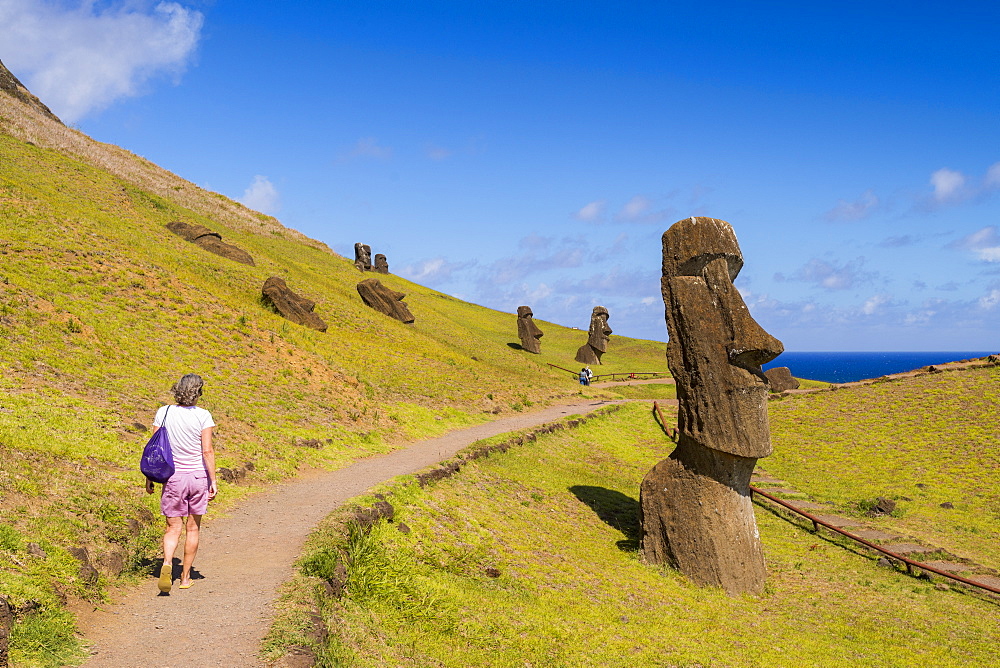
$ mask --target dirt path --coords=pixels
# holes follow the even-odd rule
[[[505,418],[416,443],[387,455],[361,460],[346,468],[289,481],[249,498],[227,516],[216,519],[206,516],[195,571],[203,576],[188,590],[174,588],[170,596],[159,596],[153,577],[112,603],[80,613],[80,631],[92,644],[92,654],[86,668],[180,668],[190,666],[261,667],[267,665],[256,656],[272,615],[272,604],[279,586],[293,575],[292,565],[312,528],[341,503],[394,476],[411,473],[449,457],[476,440],[553,421],[570,414],[586,413],[613,401],[589,401]]]

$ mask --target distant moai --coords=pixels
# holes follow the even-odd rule
[[[606,351],[610,336],[613,332],[608,325],[609,314],[607,309],[602,306],[595,306],[592,312],[587,342],[577,350],[575,361],[585,364],[602,364],[601,357]]]
[[[532,353],[540,354],[540,338],[544,335],[533,319],[533,312],[529,306],[519,306],[517,310],[517,327],[522,349]]]
[[[374,272],[384,274],[390,274],[387,261],[385,254],[376,254],[374,257],[374,263],[373,268]]]
[[[406,304],[402,302],[405,294],[391,289],[381,284],[379,280],[374,278],[370,278],[359,282],[356,286],[360,296],[366,305],[380,312],[409,325],[415,321]]]
[[[757,459],[772,454],[766,405],[769,384],[760,366],[783,352],[783,345],[755,323],[733,282],[744,263],[733,229],[726,221],[696,216],[675,223],[663,234],[662,289],[669,338],[668,365],[675,379],[678,404],[677,448],[646,475],[639,490],[643,553],[647,562],[671,564],[698,584],[721,587],[730,594],[763,592],[766,570],[748,484]]]
[[[369,245],[367,245],[359,242],[354,245],[355,253],[355,265],[359,270],[363,272],[372,270],[371,257],[371,249]]]

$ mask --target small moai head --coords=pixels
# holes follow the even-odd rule
[[[593,349],[602,353],[606,352],[610,336],[613,332],[608,325],[609,314],[607,309],[602,306],[596,306],[593,310],[590,323],[588,343]]]
[[[518,333],[521,343],[522,349],[535,353],[540,353],[540,338],[544,335],[533,319],[533,312],[529,306],[519,306],[517,310],[518,320],[517,319]]]
[[[361,271],[369,271],[372,269],[371,258],[371,249],[369,245],[367,245],[359,242],[354,244],[355,254],[355,266]]]
[[[384,254],[376,254],[374,257],[374,263],[373,268],[375,272],[384,274],[388,274],[389,270],[386,257]]]
[[[725,221],[704,217],[692,217],[675,223],[662,236],[663,257],[661,286],[669,338],[668,365],[675,378],[679,403],[678,430],[681,435],[709,448],[743,457],[765,457],[772,453],[766,407],[768,382],[760,367],[783,352],[783,345],[753,319],[733,282],[743,265],[743,257],[731,225]]]

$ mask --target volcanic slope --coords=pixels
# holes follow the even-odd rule
[[[25,647],[38,638],[71,639],[72,624],[63,607],[73,596],[99,600],[109,585],[135,572],[157,551],[156,500],[140,493],[136,463],[155,407],[170,400],[169,387],[184,372],[200,373],[207,381],[203,404],[217,420],[218,463],[243,480],[223,487],[223,504],[235,502],[250,488],[283,479],[304,467],[334,468],[403,443],[581,395],[572,376],[545,363],[574,368],[573,355],[587,334],[542,321],[542,355],[517,350],[516,316],[473,305],[391,275],[378,278],[403,294],[417,322],[407,326],[365,307],[354,287],[364,276],[328,247],[218,194],[209,192],[122,149],[95,141],[61,123],[42,106],[0,87],[0,594],[16,611],[11,648]],[[281,276],[292,290],[316,302],[316,311],[330,326],[324,334],[283,320],[260,300],[261,286],[269,276]],[[613,337],[601,371],[665,370],[662,343]],[[165,224],[176,220],[208,227],[255,258],[253,267],[214,255],[166,230]],[[612,396],[594,387],[585,396]],[[361,239],[377,248],[378,239]]]

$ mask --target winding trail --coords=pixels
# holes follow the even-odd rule
[[[160,596],[152,577],[112,603],[79,612],[80,631],[91,644],[91,656],[85,668],[179,668],[191,666],[262,667],[268,665],[258,657],[260,643],[273,616],[272,605],[280,585],[293,575],[293,561],[298,557],[308,534],[324,517],[343,502],[394,476],[416,472],[451,456],[477,440],[542,424],[568,415],[585,413],[617,401],[593,401],[555,406],[539,411],[513,416],[411,444],[386,455],[365,459],[337,471],[311,473],[251,496],[223,518],[205,517],[195,572],[202,576],[190,589],[180,590],[175,586],[170,596]]]

